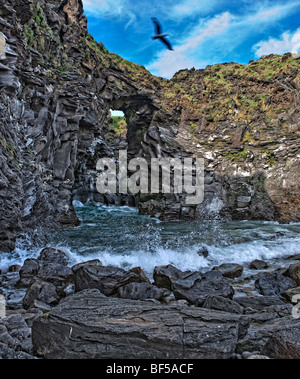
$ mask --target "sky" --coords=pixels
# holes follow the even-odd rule
[[[208,65],[229,62],[234,62],[245,64],[262,56],[272,54],[281,54],[300,51],[300,0],[151,0],[83,0],[85,14],[88,20],[88,29],[97,42],[102,42],[109,51],[115,53],[128,60],[145,66],[152,74],[169,79],[179,70],[194,67],[198,69],[204,68]],[[158,40],[151,40],[154,34],[154,27],[150,19],[155,16],[162,24],[164,33],[168,34],[168,38],[175,51],[170,51]]]

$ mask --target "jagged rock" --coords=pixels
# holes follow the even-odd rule
[[[19,265],[11,265],[8,270],[8,272],[19,272],[21,268],[21,266]]]
[[[197,254],[200,256],[204,256],[202,257],[207,258],[209,254],[209,252],[207,248],[206,247],[202,247],[198,250]]]
[[[173,288],[173,282],[179,279],[183,274],[183,272],[172,265],[169,265],[165,266],[156,266],[153,273],[154,283],[157,287],[165,288],[171,290],[172,292]]]
[[[125,285],[118,288],[117,296],[121,298],[127,299],[138,300],[144,300],[149,299],[160,300],[163,298],[165,291],[147,282],[140,283],[134,282],[136,283],[130,283]]]
[[[236,342],[245,335],[249,323],[243,316],[197,308],[175,305],[163,305],[133,300],[108,298],[96,290],[88,290],[72,295],[62,302],[47,315],[34,321],[32,330],[34,350],[40,355],[46,358],[117,359],[155,359],[230,358],[234,353]]]
[[[300,263],[296,263],[296,264],[291,265],[288,269],[287,275],[299,286],[300,284]]]
[[[14,314],[12,315],[0,320],[0,357],[3,359],[13,359],[32,358],[32,349],[31,330],[28,326],[22,315],[18,314]]]
[[[57,288],[53,283],[46,282],[38,278],[32,282],[27,291],[23,300],[23,305],[26,310],[33,306],[36,300],[41,301],[45,303],[54,305],[58,304],[61,297]]]
[[[255,286],[262,295],[269,296],[275,295],[280,296],[281,294],[289,289],[296,287],[296,283],[289,278],[284,276],[278,272],[272,273],[265,273],[261,274],[259,278],[255,282]]]
[[[141,282],[146,282],[150,283],[150,281],[141,267],[133,267],[133,268],[129,270],[129,271],[134,273],[138,275],[140,279]]]
[[[73,273],[74,272],[78,271],[76,270],[83,266],[90,266],[88,265],[97,266],[102,266],[102,262],[98,259],[95,259],[91,260],[79,263],[73,266],[72,269]]]
[[[242,306],[237,302],[227,298],[219,296],[211,296],[207,297],[203,305],[203,309],[204,308],[212,309],[235,314],[243,314],[244,312],[244,307]]]
[[[223,276],[229,278],[233,279],[241,276],[243,272],[244,268],[240,265],[235,263],[224,263],[217,267],[214,267],[213,270],[217,270],[221,272]]]
[[[268,268],[268,264],[265,262],[261,260],[257,260],[259,259],[252,261],[249,266],[252,269],[256,270],[260,270],[267,269]]]
[[[69,261],[69,259],[66,254],[66,253],[57,249],[51,248],[46,248],[42,250],[38,258],[39,261],[49,262],[52,263],[56,263],[58,264],[67,266]]]
[[[293,302],[293,297],[295,300],[295,296],[298,299],[300,299],[300,287],[294,287],[296,288],[289,289],[285,292],[282,293],[282,296],[287,300],[290,302]]]
[[[246,296],[236,297],[234,300],[239,304],[245,308],[251,309],[254,311],[261,311],[267,307],[280,305],[284,305],[284,302],[278,296],[272,295],[270,296]]]
[[[84,265],[74,271],[75,292],[81,291],[85,289],[90,289],[95,288],[100,290],[104,294],[108,296],[112,296],[117,294],[119,288],[127,284],[135,282],[141,282],[140,277],[136,273],[124,270],[124,269],[112,266]]]
[[[286,359],[299,358],[299,339],[300,321],[295,319],[291,316],[280,318],[264,324],[252,324],[250,327],[246,336],[237,343],[237,353],[240,353],[244,351],[259,351],[261,354],[266,355],[272,358]]]
[[[39,262],[35,259],[33,258],[29,258],[31,259],[26,259],[21,269],[20,268],[18,286],[21,287],[27,287],[31,284],[32,280],[37,274],[39,270],[40,266]]]
[[[232,299],[234,294],[234,289],[230,284],[227,278],[224,278],[220,272],[216,271],[211,271],[204,274],[197,272],[187,274],[180,277],[180,279],[173,283],[173,290],[174,294],[177,299],[182,299],[186,300],[190,303],[199,306],[203,306],[206,299],[210,296],[220,296],[226,298]]]
[[[299,332],[282,331],[278,333],[274,336],[269,338],[270,339],[266,342],[261,351],[261,354],[265,355],[274,359],[300,359],[300,351]]]
[[[57,286],[65,286],[69,284],[73,277],[72,269],[64,264],[54,263],[42,260],[30,258],[30,259],[25,260],[24,264],[21,269],[19,274],[20,278],[17,286],[23,287],[27,287],[37,278],[53,284]]]

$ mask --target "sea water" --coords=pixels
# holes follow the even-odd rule
[[[300,254],[300,223],[294,224],[281,224],[274,222],[234,221],[218,221],[164,222],[145,216],[139,215],[137,209],[129,207],[106,206],[97,204],[74,202],[76,212],[81,222],[80,226],[61,230],[50,234],[47,246],[56,247],[66,252],[70,259],[70,263],[74,264],[93,259],[100,259],[103,265],[111,265],[129,269],[138,265],[151,277],[155,266],[171,264],[182,270],[194,270],[207,271],[214,267],[223,263],[238,263],[244,265],[246,274],[251,261],[258,259],[266,261],[274,267],[287,266],[284,259],[292,255]],[[18,242],[15,251],[11,253],[0,253],[0,269],[5,272],[11,264],[22,264],[26,258],[37,257],[44,246],[35,246],[30,240],[22,238]],[[209,255],[205,258],[198,252],[205,246]]]

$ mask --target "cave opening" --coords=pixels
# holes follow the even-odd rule
[[[77,200],[83,203],[90,201],[107,205],[134,206],[138,206],[139,197],[128,194],[114,194],[108,193],[103,195],[97,192],[96,185],[97,172],[96,168],[97,162],[101,157],[114,158],[117,163],[120,150],[127,150],[128,159],[149,155],[147,148],[147,133],[152,123],[154,114],[157,109],[152,103],[149,98],[141,96],[129,96],[115,99],[109,103],[106,113],[102,120],[100,132],[101,136],[94,139],[93,148],[90,147],[81,152],[77,168],[75,174],[75,183],[73,193],[73,200]]]

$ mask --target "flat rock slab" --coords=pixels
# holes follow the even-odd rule
[[[47,359],[183,359],[228,359],[233,355],[238,339],[245,337],[249,324],[247,317],[207,309],[195,308],[179,305],[163,305],[145,301],[111,298],[106,297],[97,289],[83,291],[70,296],[64,300],[54,309],[34,321],[32,329],[33,344],[35,352]]]

